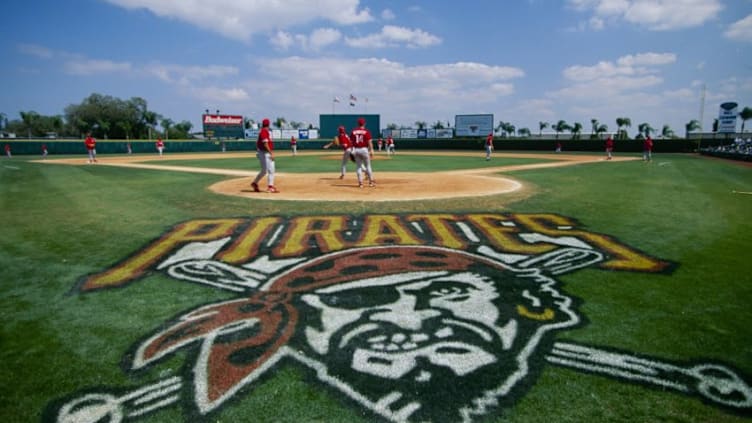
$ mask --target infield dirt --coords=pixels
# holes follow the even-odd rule
[[[220,194],[271,200],[322,201],[403,201],[471,197],[514,193],[523,196],[527,188],[524,183],[509,176],[505,172],[530,169],[567,166],[605,161],[603,155],[534,154],[524,153],[495,153],[493,161],[504,157],[517,158],[535,158],[553,160],[542,163],[479,168],[437,172],[379,172],[378,161],[386,157],[377,153],[374,162],[374,175],[377,186],[359,188],[355,172],[350,172],[341,180],[337,171],[341,154],[328,152],[324,153],[301,153],[320,155],[335,162],[331,173],[293,173],[277,172],[275,185],[281,192],[273,194],[265,192],[265,178],[260,185],[262,192],[254,192],[249,185],[259,170],[245,170],[168,165],[159,165],[160,158],[141,155],[135,156],[100,156],[97,165],[101,165],[222,175],[234,177],[211,185],[208,189]],[[235,153],[189,153],[169,156],[169,160],[201,160],[245,157],[256,160],[250,152]],[[483,157],[476,152],[433,152],[400,152],[400,155],[428,155],[479,156],[480,161]],[[39,161],[39,162],[78,165],[88,165],[85,157]],[[612,161],[636,160],[636,157],[614,157]]]

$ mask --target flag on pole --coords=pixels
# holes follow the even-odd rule
[[[357,98],[352,94],[350,94],[350,101],[349,103],[351,107],[354,107],[357,100]]]
[[[337,103],[341,102],[340,101],[339,97],[334,96],[336,97],[333,98],[333,102]]]

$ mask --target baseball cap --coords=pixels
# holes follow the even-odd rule
[[[358,118],[357,122],[359,126],[364,126],[365,124],[365,119],[361,117],[362,118]]]
[[[267,127],[270,126],[270,120],[267,118],[266,118],[262,120],[262,125],[263,127]]]

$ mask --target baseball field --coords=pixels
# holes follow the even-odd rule
[[[352,162],[341,180],[339,152],[279,152],[276,161],[278,194],[252,192],[250,182],[260,167],[252,153],[100,155],[96,164],[87,164],[85,156],[15,157],[0,161],[0,267],[2,271],[0,290],[0,420],[4,422],[356,422],[387,421],[582,422],[742,422],[752,418],[752,169],[741,163],[684,154],[655,154],[649,163],[636,154],[619,154],[607,161],[602,153],[556,154],[496,152],[488,162],[482,152],[401,151],[392,156],[377,152],[373,164],[376,187],[358,188]]]

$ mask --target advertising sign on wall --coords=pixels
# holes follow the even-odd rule
[[[456,134],[458,137],[467,136],[486,136],[488,133],[493,132],[493,124],[494,118],[493,114],[479,114],[475,115],[455,115],[455,124]]]
[[[732,133],[736,132],[736,127],[738,112],[738,104],[735,102],[727,102],[721,104],[719,109],[718,130],[719,133]]]

